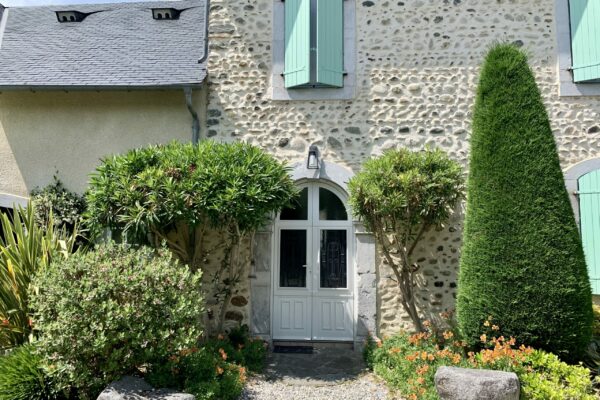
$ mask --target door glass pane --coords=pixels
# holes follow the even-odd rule
[[[280,215],[280,220],[308,220],[308,188],[303,188],[296,200],[294,200],[294,204],[292,207],[284,208]]]
[[[307,230],[281,230],[280,251],[280,287],[298,287],[302,288],[306,287],[306,275],[307,247]]]
[[[322,230],[320,241],[320,288],[347,288],[347,230]]]
[[[332,192],[328,190],[323,188],[319,188],[319,220],[347,220],[348,218],[345,206],[338,196]]]

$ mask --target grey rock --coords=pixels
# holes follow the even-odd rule
[[[214,25],[216,26],[211,26],[210,31],[210,33],[214,33],[219,34],[217,33],[227,34],[231,34],[235,32],[235,27],[234,25],[225,23],[226,24]]]
[[[592,126],[592,127],[588,129],[588,133],[590,134],[594,134],[600,132],[600,127],[598,126]]]
[[[180,393],[166,389],[155,389],[142,379],[130,376],[125,376],[120,380],[112,383],[98,396],[97,400],[195,400],[195,396],[184,393]]]
[[[225,320],[229,321],[233,321],[242,322],[244,318],[243,314],[241,312],[237,311],[227,311],[225,315]]]
[[[436,371],[435,378],[435,383],[438,394],[441,400],[519,400],[520,388],[517,374],[499,371],[467,369],[452,367],[441,367]]]
[[[340,141],[335,138],[330,136],[327,140],[327,144],[331,147],[335,149],[338,149],[342,148],[342,145]]]
[[[349,133],[354,134],[360,134],[361,132],[360,128],[356,127],[346,127],[344,130]]]

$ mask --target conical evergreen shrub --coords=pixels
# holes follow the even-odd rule
[[[592,320],[591,290],[580,237],[566,189],[548,116],[526,56],[522,51],[511,45],[495,45],[489,53],[482,68],[474,112],[464,240],[461,262],[457,310],[459,326],[470,344],[477,345],[481,334],[490,331],[483,323],[491,316],[503,335],[515,337],[518,342],[553,352],[566,360],[578,360],[590,340]]]

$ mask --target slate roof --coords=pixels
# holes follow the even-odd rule
[[[15,89],[53,89],[68,88],[91,89],[176,87],[199,86],[206,76],[205,53],[207,0],[186,0],[182,1],[125,3],[86,5],[5,8],[4,12],[0,11],[0,90]],[[151,8],[168,8],[185,9],[176,20],[153,20]],[[55,11],[77,11],[90,14],[81,22],[59,23]]]

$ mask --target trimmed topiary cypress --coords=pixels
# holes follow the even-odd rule
[[[483,324],[490,315],[504,336],[515,336],[518,342],[551,351],[566,360],[578,360],[586,348],[591,336],[592,312],[591,290],[581,242],[566,189],[547,113],[525,53],[511,45],[496,45],[491,49],[482,68],[474,112],[467,208],[457,304],[459,325],[469,344],[476,345],[481,334],[490,332]]]

